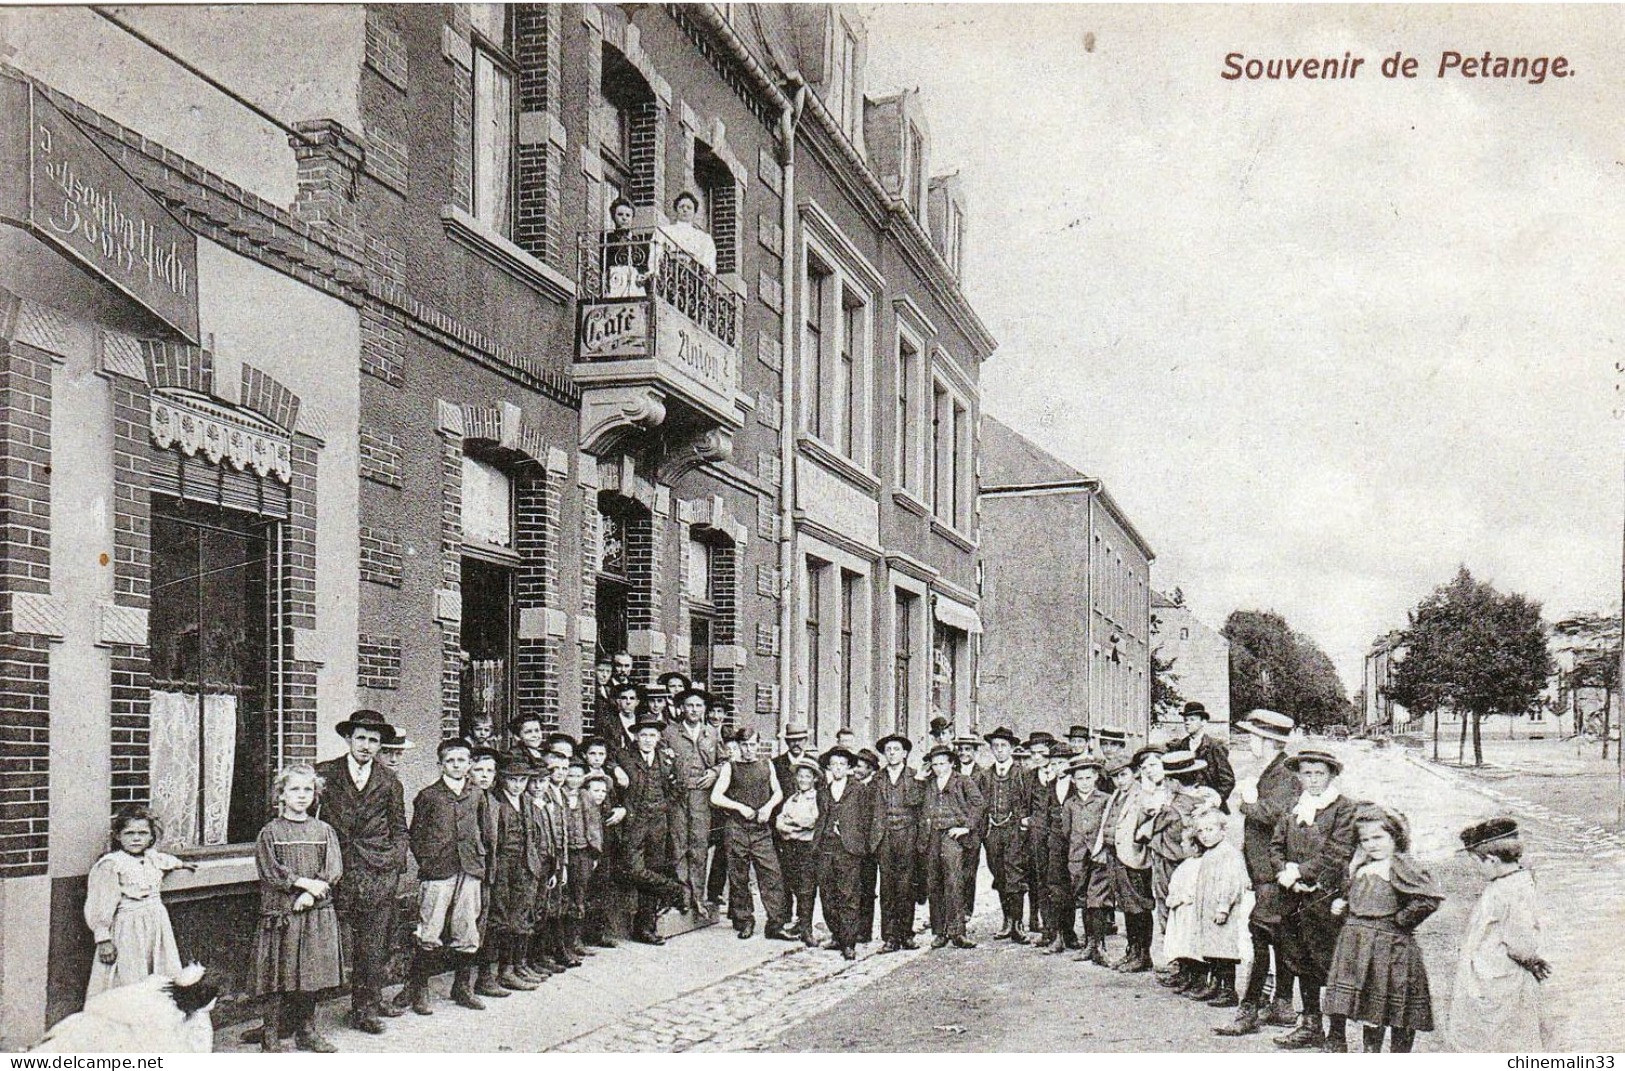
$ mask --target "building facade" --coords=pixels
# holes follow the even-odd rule
[[[1412,727],[1410,713],[1404,706],[1397,704],[1388,696],[1387,691],[1398,663],[1404,657],[1399,632],[1391,632],[1378,637],[1366,654],[1363,665],[1362,692],[1364,700],[1364,727],[1367,732],[1404,732]]]
[[[1098,480],[1084,475],[991,416],[983,416],[981,444],[981,483],[984,639],[981,699],[990,716],[1021,731],[1075,724],[1120,726],[1143,742],[1151,729],[1151,650],[1153,646],[1150,569],[1155,554]]]
[[[771,733],[804,720],[822,745],[839,729],[920,734],[934,709],[973,727],[979,618],[976,483],[979,366],[995,345],[960,289],[966,214],[956,177],[930,173],[929,130],[917,93],[872,100],[864,93],[865,28],[856,13],[828,6],[441,5],[198,9],[26,9],[4,15],[0,319],[5,348],[0,444],[8,460],[0,565],[6,757],[0,782],[0,1045],[25,1045],[80,1004],[92,949],[81,915],[86,877],[118,804],[150,801],[167,821],[166,845],[200,864],[165,887],[184,955],[207,955],[229,997],[244,982],[255,916],[252,846],[277,766],[339,753],[332,726],[359,706],[378,708],[421,745],[400,766],[408,790],[432,778],[435,740],[527,712],[568,733],[592,730],[594,658],[625,649],[643,680],[671,667],[705,682],[742,722]],[[710,242],[682,238],[673,198],[687,191]],[[611,237],[617,199],[632,204],[631,224]]]
[[[1197,618],[1177,592],[1174,596],[1152,592],[1152,620],[1153,650],[1157,657],[1171,662],[1175,688],[1185,701],[1202,702],[1215,725],[1223,732],[1233,720],[1230,705],[1230,645],[1224,636]]]

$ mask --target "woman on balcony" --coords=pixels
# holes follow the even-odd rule
[[[611,298],[642,297],[647,295],[647,284],[652,272],[650,244],[646,236],[631,229],[630,224],[636,213],[635,205],[623,198],[617,198],[610,208],[615,227],[604,235],[603,263],[605,275],[605,296]]]
[[[708,274],[715,277],[717,269],[717,251],[713,238],[695,222],[699,204],[697,195],[685,190],[677,195],[673,202],[673,211],[677,221],[663,227],[661,233],[670,245],[693,260]]]

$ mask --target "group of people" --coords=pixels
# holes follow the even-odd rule
[[[314,1023],[316,993],[350,982],[349,1026],[372,1034],[405,1010],[433,1014],[429,979],[450,957],[453,1002],[473,1010],[577,966],[628,931],[633,941],[660,945],[659,916],[672,909],[709,917],[722,889],[737,937],[754,937],[759,896],[765,939],[820,945],[849,959],[878,935],[882,954],[915,947],[917,906],[925,903],[932,948],[968,948],[979,861],[985,859],[1003,918],[993,938],[1125,973],[1149,972],[1158,927],[1165,964],[1157,979],[1175,994],[1237,1012],[1218,1034],[1249,1035],[1268,1023],[1293,1027],[1273,1040],[1282,1048],[1347,1051],[1347,1021],[1363,1024],[1366,1050],[1409,1051],[1417,1031],[1434,1028],[1427,972],[1412,931],[1439,906],[1441,891],[1409,855],[1409,829],[1400,814],[1340,794],[1341,760],[1319,749],[1286,753],[1293,720],[1261,709],[1237,725],[1273,754],[1257,779],[1237,787],[1224,741],[1210,736],[1200,703],[1185,707],[1186,735],[1167,746],[1130,746],[1125,731],[1073,725],[1065,737],[998,728],[982,737],[957,736],[946,719],[934,718],[917,767],[913,740],[893,733],[861,748],[847,731],[816,757],[803,727],[787,726],[781,751],[769,758],[755,729],[725,732],[714,697],[676,672],[644,687],[630,681],[631,659],[620,654],[599,667],[595,734],[578,740],[524,714],[505,726],[501,748],[489,723],[438,744],[439,776],[415,796],[408,821],[403,788],[384,757],[412,744],[378,712],[362,709],[336,726],[347,753],[324,763],[288,765],[275,778],[276,813],[256,842],[261,901],[251,991],[266,998],[264,1026],[246,1036],[268,1050],[333,1051]],[[1517,823],[1502,818],[1462,832],[1492,883],[1469,928],[1448,1029],[1457,1048],[1540,1048],[1538,983],[1547,975]],[[114,849],[92,870],[86,916],[98,943],[90,991],[180,969],[159,891],[165,873],[186,864],[154,849],[162,832],[148,809],[128,806],[113,819]],[[417,916],[406,983],[393,1001],[382,994],[408,851],[417,864]],[[1119,912],[1126,947],[1107,959]],[[1231,841],[1230,803],[1242,816],[1241,844]],[[1251,971],[1238,989],[1237,966],[1250,958]],[[1528,1029],[1511,1039],[1495,1023]],[[814,934],[818,908],[829,937]]]

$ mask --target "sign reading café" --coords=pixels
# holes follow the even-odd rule
[[[199,340],[196,237],[86,135],[34,85],[8,76],[0,76],[0,222],[19,226],[65,254],[134,301],[193,344]]]

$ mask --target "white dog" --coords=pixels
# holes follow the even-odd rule
[[[67,1053],[212,1053],[213,1029],[211,1014],[218,993],[215,986],[204,983],[205,968],[193,962],[173,979],[157,974],[140,982],[102,992],[86,1001],[84,1010],[58,1022],[33,1051]]]

